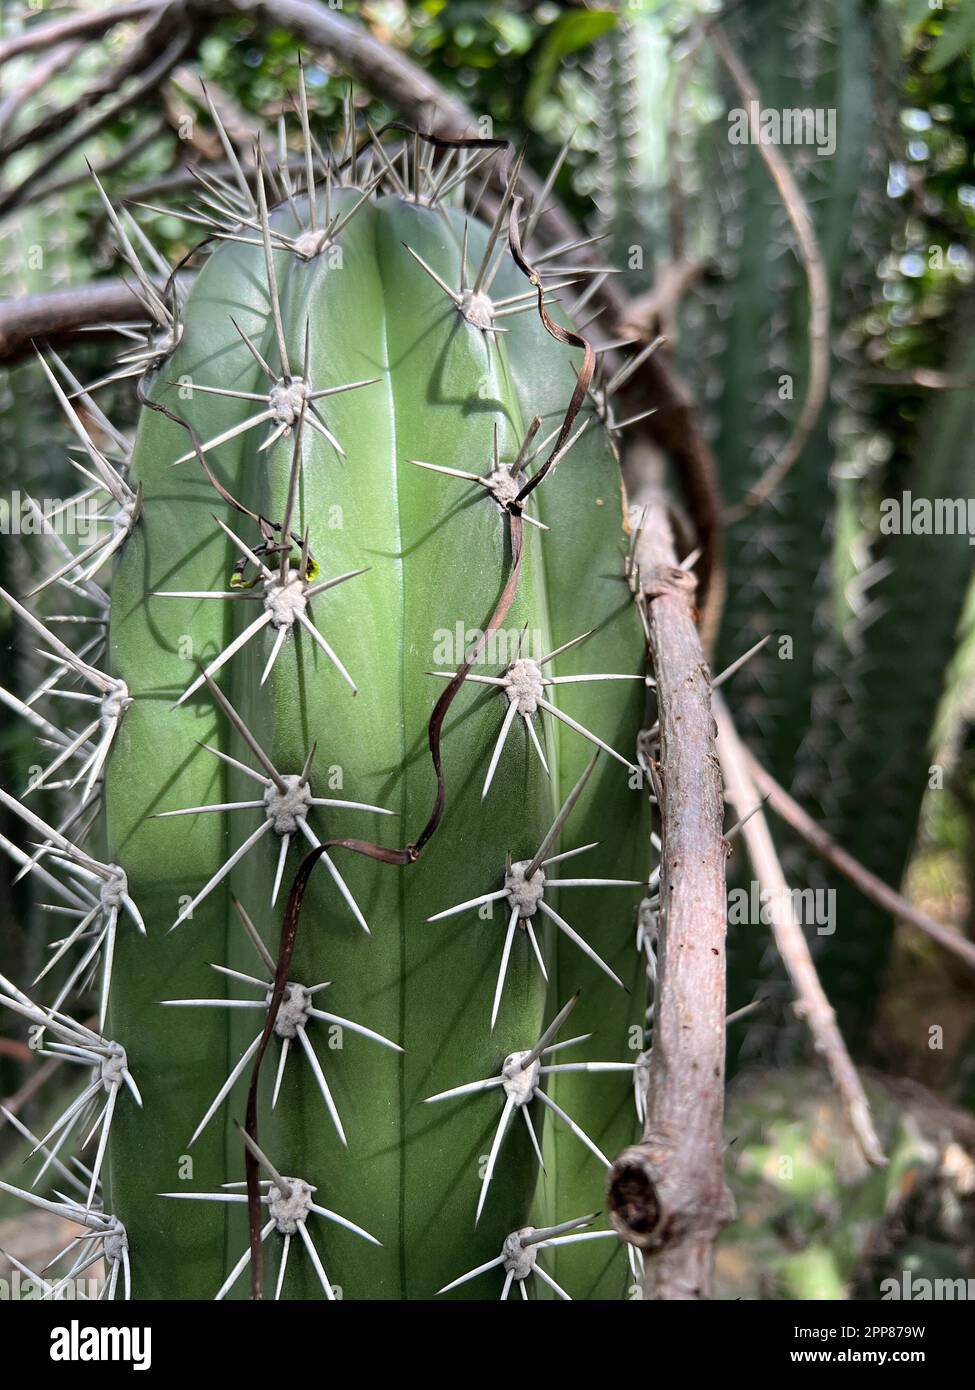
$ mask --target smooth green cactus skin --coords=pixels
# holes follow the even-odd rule
[[[549,926],[541,938],[551,980],[548,993],[524,932],[516,932],[496,1029],[489,1018],[507,920],[507,903],[428,924],[430,915],[501,886],[506,856],[530,859],[592,751],[581,736],[547,719],[548,780],[517,719],[486,800],[480,792],[507,702],[488,686],[465,685],[443,727],[448,809],[416,865],[395,868],[336,849],[333,856],[372,930],[367,939],[322,865],[314,870],[290,978],[309,984],[333,980],[323,1005],[402,1044],[403,1055],[319,1023],[310,1028],[349,1141],[342,1147],[306,1059],[293,1049],[275,1110],[269,1101],[281,1043],[272,1041],[261,1078],[260,1143],[282,1172],[317,1185],[316,1200],[372,1232],[381,1250],[330,1224],[314,1232],[330,1279],[347,1298],[428,1298],[453,1277],[497,1255],[505,1235],[527,1222],[580,1216],[602,1205],[603,1172],[593,1155],[544,1117],[547,1175],[532,1213],[538,1171],[524,1123],[510,1124],[480,1223],[474,1224],[482,1168],[502,1109],[500,1090],[425,1106],[425,1096],[497,1073],[507,1053],[530,1046],[574,988],[584,993],[564,1036],[595,1032],[577,1057],[631,1062],[642,1003],[632,924],[640,888],[587,889],[550,899],[633,990],[630,999]],[[274,252],[282,315],[293,371],[302,360],[307,322],[315,389],[378,376],[379,383],[325,400],[325,417],[347,457],[307,428],[293,531],[307,528],[322,579],[366,566],[368,570],[313,601],[313,620],[355,678],[356,696],[304,631],[287,640],[264,686],[259,683],[274,638],[268,628],[221,668],[219,684],[280,773],[299,773],[312,746],[314,794],[376,804],[399,818],[316,807],[310,821],[319,836],[355,836],[398,848],[419,834],[436,791],[425,730],[442,682],[426,673],[459,665],[435,651],[445,634],[486,625],[507,574],[506,521],[491,498],[461,481],[412,466],[411,458],[483,474],[490,470],[492,426],[509,462],[535,413],[549,431],[564,414],[578,357],[546,334],[533,313],[505,320],[510,333],[491,338],[467,323],[404,247],[405,242],[448,282],[457,283],[463,221],[394,197],[362,206],[340,236],[341,261]],[[247,1244],[245,1208],[159,1198],[162,1191],[212,1192],[244,1175],[239,1134],[249,1068],[192,1149],[188,1141],[230,1068],[263,1023],[263,1010],[166,1009],[160,999],[256,996],[208,968],[211,961],[256,976],[257,959],[229,903],[235,893],[275,955],[284,894],[306,847],[293,840],[278,905],[269,906],[280,840],[272,830],[175,932],[176,915],[264,817],[260,809],[153,820],[156,812],[260,797],[256,784],[198,746],[205,742],[253,768],[255,759],[204,690],[172,707],[198,671],[261,611],[257,604],[157,597],[157,590],[227,590],[236,554],[214,515],[254,546],[258,529],[220,500],[195,461],[171,467],[190,444],[183,428],[145,410],[131,468],[144,490],[144,519],[126,546],[114,581],[110,661],[135,697],[110,760],[106,796],[109,845],[145,915],[149,939],[119,938],[107,1032],[123,1041],[146,1105],[120,1106],[110,1142],[109,1198],[128,1228],[136,1297],[212,1297]],[[617,463],[597,423],[534,496],[548,534],[526,525],[522,580],[502,631],[509,639],[525,627],[537,656],[594,627],[594,636],[552,664],[558,674],[643,671],[643,637],[621,572],[624,548]],[[182,341],[151,392],[207,440],[255,412],[255,403],[192,391],[193,384],[260,392],[268,387],[230,317],[278,367],[261,248],[226,242],[212,256],[189,296]],[[604,753],[558,848],[602,842],[579,863],[579,875],[646,879],[645,794]],[[279,521],[284,513],[293,439],[259,453],[265,429],[247,431],[207,455],[222,484],[252,510]],[[636,1133],[629,1074],[553,1077],[548,1089],[610,1155]],[[632,760],[645,705],[641,682],[557,686],[554,702]],[[559,1255],[559,1276],[577,1297],[620,1297],[628,1278],[625,1255],[609,1240]],[[309,1262],[291,1257],[283,1297],[322,1297]],[[524,292],[526,281],[511,265],[496,280],[495,297]],[[479,261],[488,229],[470,224],[469,264]],[[485,1279],[450,1296],[498,1297]],[[266,1244],[266,1283],[276,1275],[279,1239]],[[247,1295],[245,1274],[231,1296]]]

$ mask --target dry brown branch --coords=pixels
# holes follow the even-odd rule
[[[836,1022],[835,1015],[820,982],[763,812],[759,809],[741,826],[741,836],[770,918],[775,943],[795,991],[794,1013],[808,1026],[816,1052],[824,1058],[864,1157],[872,1166],[885,1166],[886,1160],[871,1117],[869,1101]],[[740,817],[753,810],[758,798],[745,753],[721,694],[714,694],[714,707],[718,725],[718,746],[728,797]]]
[[[183,32],[170,40],[161,51],[153,49],[155,56],[133,85],[112,100],[96,106],[89,114],[72,123],[44,152],[43,157],[26,176],[0,196],[0,214],[5,214],[25,201],[27,193],[70,153],[115,119],[123,110],[141,103],[157,88],[195,45],[195,35],[191,32]]]
[[[23,33],[0,43],[0,66],[25,52],[37,52],[68,40],[78,38],[90,39],[98,37],[119,23],[135,19],[162,8],[161,0],[134,0],[134,2],[113,8],[79,13],[47,24],[31,26]]]
[[[32,145],[36,145],[61,132],[95,108],[104,100],[118,95],[129,80],[140,74],[157,59],[162,48],[176,36],[175,8],[169,6],[142,25],[116,64],[106,64],[102,73],[68,104],[48,110],[21,133],[5,142],[0,149],[0,159],[6,161],[14,154]]]
[[[807,278],[809,299],[808,346],[808,383],[799,417],[791,435],[777,458],[748,491],[742,501],[728,511],[724,520],[729,526],[769,498],[778,487],[800,457],[815,428],[828,395],[830,370],[830,294],[827,274],[809,209],[789,166],[775,145],[759,139],[755,130],[759,152],[775,185],[795,233],[800,257]],[[713,46],[732,79],[751,121],[753,112],[761,109],[760,95],[740,56],[719,26],[715,23],[708,31]]]
[[[915,907],[899,893],[881,880],[846,851],[801,808],[746,748],[744,755],[748,771],[762,795],[766,796],[769,807],[806,841],[817,854],[846,878],[868,898],[897,920],[910,923],[975,969],[975,944]]]
[[[646,1297],[662,1300],[706,1299],[711,1293],[714,1240],[733,1215],[723,1173],[725,1017],[726,844],[722,835],[723,805],[711,703],[710,676],[694,617],[695,578],[678,567],[667,512],[659,504],[647,510],[637,553],[657,692],[660,732],[659,762],[651,764],[661,814],[662,870],[658,970],[645,1132],[642,1142],[623,1151],[610,1172],[608,1201],[611,1219],[623,1238],[648,1252]]]
[[[145,310],[128,284],[120,280],[110,280],[79,288],[53,292],[0,303],[0,362],[7,365],[29,354],[35,339],[55,343],[72,334],[103,324],[144,319]]]
[[[36,63],[29,75],[15,85],[13,89],[0,103],[0,139],[18,112],[59,73],[68,67],[83,46],[78,42],[70,42],[57,47],[42,61]]]

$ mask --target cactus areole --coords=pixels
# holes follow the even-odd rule
[[[543,257],[514,171],[487,195],[493,222],[467,212],[468,183],[504,158],[493,142],[373,141],[329,164],[307,138],[308,175],[299,192],[275,169],[216,188],[208,204],[213,234],[185,303],[142,285],[153,323],[135,363],[143,405],[131,457],[120,461],[84,436],[92,468],[119,506],[118,544],[98,580],[111,595],[105,654],[76,657],[44,625],[43,598],[27,613],[74,690],[105,681],[95,728],[66,764],[73,769],[98,745],[97,778],[79,793],[101,807],[86,840],[20,812],[53,848],[44,863],[88,925],[59,959],[56,1045],[80,1052],[90,1095],[65,1125],[79,1145],[98,1119],[96,1137],[81,1151],[92,1185],[76,1202],[104,1243],[113,1297],[417,1299],[527,1297],[622,1298],[635,1278],[628,1254],[601,1214],[608,1159],[638,1135],[632,1076],[644,1044],[643,964],[634,944],[637,907],[650,891],[648,797],[635,753],[646,706],[645,641],[625,577],[627,542],[611,422],[588,390],[594,355],[553,297],[573,269]],[[54,998],[5,988],[8,1002],[27,1018]],[[135,258],[132,236],[114,216],[123,251]]]

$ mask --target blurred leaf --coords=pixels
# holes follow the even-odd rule
[[[542,44],[534,75],[525,97],[525,115],[530,120],[541,101],[547,95],[562,59],[569,54],[584,48],[616,25],[617,17],[613,12],[601,10],[589,10],[565,15],[553,26]]]
[[[946,23],[943,31],[925,61],[924,70],[930,73],[942,70],[964,53],[975,43],[975,7],[970,4],[963,4]]]

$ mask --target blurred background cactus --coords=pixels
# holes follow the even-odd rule
[[[972,947],[971,605],[975,366],[971,345],[975,196],[975,4],[966,0],[790,0],[640,0],[618,5],[384,3],[296,9],[290,26],[235,0],[185,0],[31,45],[31,32],[95,12],[5,12],[0,52],[0,215],[3,219],[0,454],[7,518],[75,490],[65,453],[79,445],[31,348],[35,337],[98,448],[115,460],[135,433],[140,405],[126,380],[79,397],[131,343],[120,226],[158,282],[175,265],[180,299],[196,277],[205,219],[240,175],[256,199],[254,140],[261,133],[267,166],[286,169],[270,200],[298,199],[306,160],[293,102],[301,53],[316,161],[343,120],[350,76],[359,134],[401,120],[455,134],[472,111],[478,136],[509,137],[547,188],[551,208],[529,249],[553,266],[589,263],[585,279],[551,294],[603,353],[603,384],[623,367],[612,420],[655,414],[612,436],[632,497],[669,496],[682,556],[702,546],[712,577],[700,616],[716,672],[767,638],[724,690],[738,732],[759,763],[862,866]],[[871,1298],[890,1273],[955,1270],[971,1278],[972,964],[868,897],[774,813],[765,812],[788,883],[818,892],[829,919],[802,922],[813,961],[854,1062],[871,1069],[868,1091],[890,1166],[882,1175],[866,1169],[822,1074],[811,1068],[808,1022],[794,1011],[794,980],[766,919],[729,915],[728,980],[730,1097],[727,1135],[740,1141],[728,1173],[740,1214],[719,1243],[716,1297]],[[632,1060],[652,1045],[652,988],[642,986],[655,912],[635,913],[640,893],[606,890],[580,917],[616,942],[606,964],[631,988],[632,1005],[598,967],[580,974],[568,943],[550,963],[548,995],[518,996],[540,1029],[584,983],[568,1034],[595,1033],[595,1056]],[[554,646],[595,625],[601,630],[564,671],[622,670],[620,623],[600,558],[614,551],[612,466],[583,441],[601,481],[591,557],[549,549]],[[1,1179],[23,1188],[22,1159],[78,1089],[65,1068],[28,1050],[26,1027],[10,1016],[0,1066],[8,1119],[0,1128]],[[5,806],[0,834],[9,846],[0,973],[25,986],[62,928],[38,874],[19,873],[38,836]],[[6,662],[2,786],[15,797],[57,752],[27,714],[46,675],[35,634],[0,607]],[[602,1206],[600,1182],[573,1135],[550,1125],[543,1140],[546,1171],[517,1221],[552,1227]],[[499,351],[518,383],[552,362],[533,392],[517,387],[518,411],[556,429],[580,354],[554,342],[530,313]],[[604,770],[571,821],[571,845],[614,839],[613,876],[644,880],[657,858],[640,817],[621,817]],[[555,1248],[538,1264],[577,1298],[621,1298],[638,1285],[637,1268],[609,1240]],[[547,1093],[570,1114],[604,1082],[596,1143],[611,1157],[639,1133],[630,1075],[594,1079],[553,1075]],[[67,562],[58,541],[10,523],[0,545],[0,585],[23,602],[35,571]],[[679,413],[639,354],[659,337],[659,371],[679,372],[716,477],[706,506]],[[635,761],[639,709],[591,685],[573,710]],[[50,1226],[26,1225],[21,1201],[0,1192],[0,1244],[34,1268],[54,1246]],[[116,296],[114,313],[59,318],[58,292],[94,283]],[[558,476],[560,517],[578,516],[588,496],[570,454]],[[63,788],[43,786],[28,803],[45,824],[57,827],[75,804]],[[733,839],[728,888],[747,897],[758,873],[742,838]],[[801,139],[759,140],[748,123],[808,112]],[[586,760],[572,747],[546,815],[568,795]],[[272,950],[296,857],[291,856],[277,905],[258,926]],[[73,1015],[97,1029],[98,980]],[[476,215],[491,225],[502,189],[486,185]],[[497,281],[512,296],[529,287],[510,262]],[[336,1210],[370,1228],[350,1188]],[[361,1020],[403,1042],[374,1016],[363,984]],[[280,484],[256,506],[258,514],[283,510]],[[907,1171],[924,1196],[900,1211]],[[237,969],[253,973],[244,930],[239,930]],[[592,244],[569,252],[562,218]],[[243,1153],[228,1113],[227,1147],[239,1169]],[[386,180],[415,177],[412,149]],[[392,63],[385,70],[357,40],[377,42]],[[131,545],[121,563],[123,589],[138,568]],[[81,650],[92,625],[57,634]],[[44,619],[57,612],[43,595],[25,602]],[[127,940],[116,969],[147,945]],[[380,1296],[357,1277],[347,1296]],[[177,429],[154,417],[139,436]],[[107,316],[121,325],[122,339],[99,330]],[[247,714],[272,738],[258,704]]]

